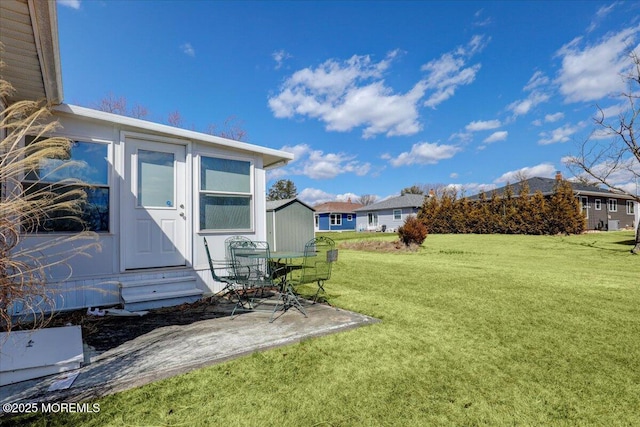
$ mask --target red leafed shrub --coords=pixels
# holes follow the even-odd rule
[[[421,245],[426,238],[428,233],[427,228],[422,221],[418,220],[415,216],[410,216],[406,218],[403,226],[399,227],[398,232],[399,237],[402,242],[407,246],[414,244]]]

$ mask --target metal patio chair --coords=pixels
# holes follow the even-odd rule
[[[212,277],[216,281],[224,284],[223,288],[218,294],[230,293],[239,298],[238,291],[238,286],[234,278],[231,257],[224,260],[218,260],[211,257],[211,253],[206,238],[203,237],[205,249]]]
[[[284,298],[281,289],[281,284],[276,278],[280,276],[280,272],[273,268],[268,242],[235,240],[228,243],[231,256],[235,282],[242,288],[242,292],[236,292],[239,296],[243,297],[233,310],[232,317],[237,310],[253,310],[256,306],[256,302],[264,298],[266,292],[275,291],[279,300]],[[273,321],[275,313],[280,305],[279,301],[274,307],[270,321]]]
[[[305,246],[303,262],[298,274],[292,279],[291,284],[294,286],[315,283],[318,287],[313,299],[316,304],[320,292],[325,293],[324,283],[331,278],[332,264],[337,261],[338,256],[338,252],[332,239],[323,236],[312,239]]]

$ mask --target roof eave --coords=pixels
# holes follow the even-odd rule
[[[89,119],[111,123],[115,123],[123,126],[176,137],[203,142],[238,150],[261,154],[263,158],[263,169],[271,169],[285,165],[295,157],[292,153],[287,152],[220,137],[147,121],[92,109],[66,104],[62,104],[53,108],[58,113],[81,117]]]
[[[38,54],[46,98],[49,105],[57,105],[62,103],[63,95],[62,77],[57,22],[56,2],[28,0],[29,13],[30,13],[36,48]]]

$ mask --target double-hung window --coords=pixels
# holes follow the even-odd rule
[[[608,199],[608,211],[611,212],[617,212],[617,199]]]
[[[634,201],[630,200],[629,200],[627,201],[626,202],[626,211],[627,215],[633,215],[635,214],[634,207]]]
[[[595,211],[596,210],[601,210],[601,199],[595,199],[594,204]]]
[[[199,218],[200,230],[225,230],[248,231],[252,229],[252,213],[253,209],[252,184],[252,170],[251,163],[247,161],[201,156],[200,164]]]
[[[340,214],[330,214],[330,224],[333,225],[341,225],[342,219],[342,215]]]
[[[28,231],[47,232],[77,232],[85,230],[100,232],[108,232],[110,215],[109,202],[109,178],[108,144],[91,142],[75,141],[71,145],[65,156],[56,158],[43,158],[33,170],[26,172],[22,184],[24,194],[36,197],[38,193],[47,194],[53,193],[62,196],[60,200],[65,200],[65,194],[71,191],[80,189],[87,195],[80,205],[81,212],[78,214],[62,209],[49,212],[46,218]],[[25,145],[33,144],[36,137],[25,137]]]
[[[394,220],[401,220],[402,218],[402,210],[400,209],[395,209],[394,208],[393,213]]]

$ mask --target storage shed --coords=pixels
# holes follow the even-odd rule
[[[301,252],[308,241],[314,238],[314,209],[295,198],[266,202],[267,238],[272,251],[287,252],[292,251]]]

